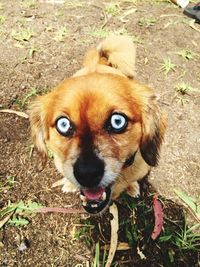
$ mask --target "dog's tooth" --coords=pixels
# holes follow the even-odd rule
[[[99,206],[96,204],[91,204],[92,209],[93,208],[97,208]]]
[[[82,201],[86,201],[86,197],[84,195],[80,194],[80,198]]]
[[[106,200],[106,192],[104,192],[103,191],[102,198],[103,201]]]
[[[87,204],[86,200],[85,202],[84,200],[82,203],[83,206],[86,206]]]

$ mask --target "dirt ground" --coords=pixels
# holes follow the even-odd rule
[[[130,35],[137,45],[137,79],[153,88],[157,95],[161,106],[168,116],[168,127],[161,155],[159,166],[151,172],[149,180],[160,195],[177,203],[180,203],[173,190],[179,189],[198,199],[200,195],[200,163],[199,159],[200,147],[200,25],[195,23],[196,30],[191,27],[191,19],[182,14],[182,10],[168,1],[155,0],[149,1],[80,1],[57,1],[55,5],[48,1],[37,1],[29,0],[25,1],[0,0],[0,108],[26,111],[29,102],[38,94],[43,94],[79,69],[84,53],[89,47],[94,46],[104,37],[112,33]],[[23,227],[7,226],[0,230],[0,266],[15,266],[19,267],[36,266],[64,266],[68,267],[85,266],[87,260],[91,259],[91,252],[87,247],[84,242],[74,237],[75,225],[80,223],[80,215],[46,214],[40,214],[31,218],[31,223]],[[9,201],[14,202],[33,200],[46,206],[63,207],[74,206],[79,208],[79,201],[76,196],[62,194],[59,188],[51,188],[52,183],[61,178],[50,159],[44,170],[38,172],[37,165],[37,155],[30,157],[31,151],[30,129],[28,120],[14,114],[0,113],[0,181],[3,185],[8,177],[14,177],[15,182],[13,186],[0,191],[0,208],[5,207]],[[167,265],[163,262],[143,261],[140,258],[135,266],[175,266],[179,267],[183,266],[198,267],[198,256],[192,254],[193,262],[183,264]],[[19,247],[21,243],[26,243],[27,249],[20,251]],[[171,69],[169,61],[163,65],[165,59],[171,59]],[[120,264],[112,266],[130,266],[127,264]],[[150,258],[154,250],[148,252]]]

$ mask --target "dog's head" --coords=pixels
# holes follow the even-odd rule
[[[86,210],[92,213],[96,213],[102,210],[108,203],[110,198],[112,186],[122,170],[132,164],[135,153],[139,150],[147,164],[151,166],[155,166],[157,162],[159,149],[164,132],[165,125],[160,112],[155,102],[155,98],[152,91],[148,88],[136,82],[114,74],[105,74],[94,73],[83,76],[70,78],[65,80],[51,92],[46,95],[39,97],[33,104],[30,112],[30,116],[33,140],[38,150],[45,160],[47,156],[47,145],[54,154],[56,165],[60,172],[79,188],[82,195],[82,199],[87,199],[88,202],[83,201]]]

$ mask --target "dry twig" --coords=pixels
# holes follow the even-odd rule
[[[5,217],[5,218],[0,221],[0,229],[7,223],[14,213],[14,211],[12,212]]]
[[[13,110],[9,109],[1,109],[0,112],[3,113],[7,113],[14,114],[27,119],[29,118],[28,114],[27,114],[23,112]]]
[[[200,32],[200,28],[199,30],[195,25],[195,20],[193,19],[189,22],[189,26],[193,29],[199,32]]]

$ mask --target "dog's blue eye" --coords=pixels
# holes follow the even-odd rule
[[[56,128],[58,132],[62,135],[67,136],[71,135],[73,132],[73,127],[72,127],[71,123],[68,118],[65,117],[61,117],[57,119],[56,122]]]
[[[118,130],[122,128],[123,128],[126,123],[126,121],[125,117],[122,117],[124,116],[118,114],[114,114],[113,116],[112,114],[111,121],[111,125],[114,129]]]
[[[128,124],[128,119],[126,115],[118,113],[113,113],[115,114],[112,114],[109,120],[106,124],[106,128],[108,132],[113,133],[122,133],[126,128]]]

